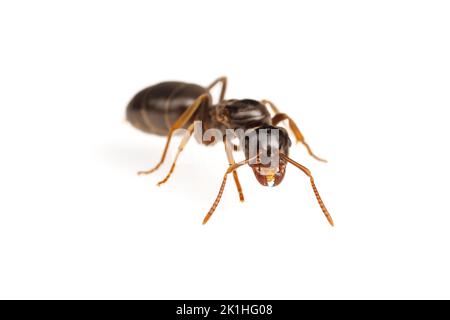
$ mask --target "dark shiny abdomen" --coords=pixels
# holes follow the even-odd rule
[[[144,89],[137,93],[132,99],[128,105],[126,112],[126,118],[133,126],[145,132],[160,135],[167,135],[170,128],[186,109],[193,103],[196,98],[205,93],[208,93],[206,89],[198,85],[180,82],[163,82]],[[192,123],[194,119],[201,119],[200,114],[204,112],[206,106],[202,106],[190,121],[184,126],[185,128]]]

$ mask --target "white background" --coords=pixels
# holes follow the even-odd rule
[[[10,1],[0,4],[0,123],[1,145],[0,188],[0,298],[255,298],[450,298],[450,213],[448,208],[449,162],[450,9],[447,1],[83,1]],[[301,144],[292,148],[292,157],[312,170],[320,192],[337,225],[330,228],[316,202],[307,178],[293,167],[288,167],[285,181],[277,188],[261,188],[247,166],[239,170],[247,202],[240,204],[233,184],[229,182],[217,211],[205,227],[200,223],[216,196],[227,161],[222,147],[206,148],[191,141],[180,158],[175,174],[164,187],[155,186],[168,170],[168,164],[152,176],[138,177],[135,171],[151,167],[159,159],[165,139],[138,132],[124,121],[124,108],[131,97],[141,88],[165,80],[181,80],[206,85],[221,74],[229,77],[228,98],[270,99],[296,120],[315,152],[330,161],[326,165],[309,158]],[[174,155],[176,140],[169,158]]]

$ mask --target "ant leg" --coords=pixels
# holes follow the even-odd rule
[[[227,155],[228,161],[230,166],[234,165],[235,163],[233,155],[233,151],[232,147],[235,148],[238,146],[234,145],[230,145],[225,138],[224,140],[225,150]],[[238,176],[237,171],[233,171],[233,176],[237,189],[239,196],[241,202],[244,202],[244,197],[241,185]]]
[[[272,110],[274,114],[281,113],[279,109],[278,109],[274,103],[268,100],[265,99],[260,101],[263,105],[268,105]]]
[[[313,177],[309,169],[298,163],[290,158],[284,154],[281,153],[280,156],[285,160],[301,170],[310,178],[310,182],[315,195],[318,202],[324,214],[331,226],[335,226],[332,218],[324,204],[315,185]]]
[[[303,144],[306,148],[310,156],[314,158],[319,161],[326,162],[328,162],[326,160],[319,157],[315,155],[302,134],[294,121],[287,115],[283,113],[277,113],[272,119],[272,124],[275,125],[284,120],[288,120],[289,122],[289,126],[293,133],[296,138],[297,142],[299,142]]]
[[[197,110],[204,101],[210,99],[210,94],[206,93],[197,98],[188,109],[186,109],[183,113],[172,126],[169,131],[164,149],[162,156],[159,162],[156,166],[149,170],[145,171],[139,171],[138,173],[139,175],[144,174],[149,174],[157,170],[161,166],[165,159],[172,136],[175,130],[182,128],[192,117]]]
[[[268,100],[262,100],[261,103],[270,107],[275,114],[272,120],[272,125],[276,125],[282,121],[288,120],[290,128],[294,134],[296,141],[302,143],[306,148],[310,156],[314,158],[319,161],[326,162],[326,160],[319,157],[315,155],[310,147],[306,141],[303,135],[294,121],[294,120],[284,113],[281,113],[279,109],[275,105],[274,103]]]
[[[229,173],[233,172],[238,168],[243,165],[248,163],[255,158],[256,157],[249,159],[230,165],[224,175],[220,189],[218,194],[213,204],[203,221],[203,224],[206,224],[214,212],[217,206],[220,201],[226,184],[227,176]]]
[[[194,130],[194,124],[195,123],[191,124],[187,130],[188,130],[182,140],[178,148],[175,158],[169,171],[165,178],[159,182],[158,183],[157,185],[159,186],[167,181],[173,172],[179,155],[187,144]]]
[[[220,82],[221,84],[221,90],[219,98],[219,102],[222,102],[224,99],[227,87],[227,77],[225,76],[221,77],[220,77],[214,81],[206,88],[208,92],[217,84]]]

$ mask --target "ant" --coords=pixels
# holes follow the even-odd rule
[[[268,100],[259,101],[248,99],[225,99],[227,84],[227,77],[220,77],[206,87],[184,82],[163,82],[146,88],[137,93],[128,104],[126,112],[126,118],[133,126],[145,132],[168,137],[159,163],[150,170],[137,172],[140,174],[149,174],[157,170],[164,162],[172,137],[176,130],[183,128],[187,131],[179,146],[173,163],[167,175],[158,185],[165,183],[173,172],[179,155],[187,144],[194,131],[196,123],[201,122],[201,129],[205,131],[212,129],[218,130],[222,135],[229,166],[224,175],[219,192],[211,208],[203,220],[203,224],[207,223],[219,203],[225,187],[228,175],[232,174],[238,191],[240,200],[244,201],[243,191],[238,177],[237,168],[247,164],[252,168],[258,182],[265,186],[276,186],[283,180],[288,162],[301,170],[308,176],[316,198],[328,222],[333,226],[333,221],[318,192],[312,175],[309,169],[289,158],[289,149],[291,145],[291,141],[285,128],[276,126],[286,119],[296,140],[304,145],[311,156],[320,161],[327,162],[313,153],[293,119],[286,114],[279,111],[275,104]],[[252,154],[248,136],[244,139],[240,139],[240,145],[236,146],[227,136],[229,129],[234,130],[242,130],[248,133],[258,134],[264,138],[266,143],[256,142],[256,152]],[[218,103],[213,104],[210,92],[217,84],[222,84]],[[245,160],[236,163],[233,156],[233,152],[243,148],[245,155]],[[219,141],[200,139],[196,136],[197,140],[203,144],[208,145]],[[262,161],[262,154],[268,155],[269,161]],[[277,139],[273,138],[273,132],[277,132]],[[273,111],[274,115],[269,112],[268,107]]]

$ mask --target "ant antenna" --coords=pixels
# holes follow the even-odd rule
[[[280,153],[280,157],[287,161],[304,172],[310,179],[310,182],[315,195],[318,202],[324,214],[331,226],[335,226],[332,218],[324,204],[317,189],[312,175],[309,169],[291,159],[286,155],[282,153]]]

